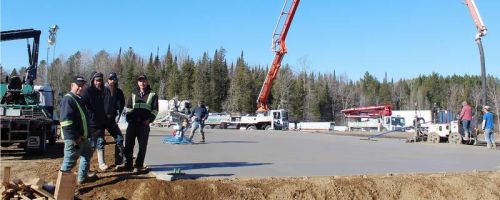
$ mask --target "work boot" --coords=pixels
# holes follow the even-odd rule
[[[80,179],[78,179],[77,184],[79,185],[87,183],[93,182],[99,179],[98,178],[98,177],[96,172],[90,172],[86,175],[88,176],[82,180]]]
[[[99,165],[99,169],[103,171],[107,170],[109,167],[105,164],[104,157],[104,150],[102,150],[98,149],[97,152],[98,161]]]
[[[124,149],[123,145],[116,145],[115,148],[115,166],[121,165],[123,163],[124,153]]]
[[[496,149],[496,143],[492,143],[491,147],[492,149]]]
[[[118,165],[115,167],[115,171],[119,172],[123,172],[128,171],[128,172],[132,171],[132,166],[128,165],[124,163],[125,164]]]
[[[487,144],[486,148],[487,147],[489,150],[491,148],[491,144]]]
[[[149,172],[149,168],[148,168],[145,166],[141,167],[136,167],[133,169],[133,173],[147,173]]]

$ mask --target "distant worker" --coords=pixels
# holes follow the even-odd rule
[[[90,116],[89,124],[90,128],[90,132],[92,135],[96,146],[98,162],[100,170],[104,171],[108,169],[108,167],[105,163],[104,152],[105,140],[104,136],[106,125],[106,116],[104,102],[105,97],[104,86],[103,74],[100,72],[94,72],[90,81],[91,81],[91,86],[87,88],[83,91],[82,98],[83,103],[85,104],[89,112]]]
[[[63,97],[60,103],[60,120],[61,132],[64,137],[64,157],[63,162],[60,168],[60,171],[69,173],[76,164],[79,155],[80,158],[80,162],[78,170],[78,176],[77,180],[79,184],[90,182],[98,178],[95,173],[89,174],[90,162],[92,154],[92,137],[89,132],[88,117],[87,111],[80,97],[86,83],[85,79],[81,76],[77,76],[72,80],[70,92]]]
[[[484,132],[484,136],[487,143],[487,148],[496,149],[496,145],[494,135],[494,116],[492,112],[490,112],[491,107],[487,106],[484,106],[483,109],[484,114],[483,116],[482,129]]]
[[[462,107],[463,106],[459,116],[459,120],[463,123],[462,124],[464,135],[464,140],[469,140],[470,135],[471,131],[471,125],[472,117],[473,115],[471,106],[468,105],[467,101],[463,101],[462,103]]]
[[[115,141],[115,166],[121,165],[123,163],[124,151],[124,139],[121,131],[117,123],[117,116],[120,116],[124,109],[125,103],[124,95],[122,90],[118,86],[118,77],[115,72],[111,72],[108,76],[107,85],[105,88],[105,94],[104,105],[106,116],[106,124],[105,128],[114,139]]]
[[[207,119],[208,115],[208,111],[205,106],[203,102],[204,101],[198,101],[198,103],[197,107],[194,108],[189,117],[190,118],[194,117],[192,125],[192,130],[188,139],[192,141],[195,132],[199,127],[202,139],[200,142],[203,143],[205,142],[205,136],[203,128],[204,126],[204,121]]]
[[[129,110],[127,112],[126,118],[128,125],[126,132],[124,153],[125,157],[123,164],[117,167],[117,171],[128,171],[132,170],[133,156],[134,147],[136,137],[139,145],[139,150],[135,162],[133,171],[143,173],[148,172],[148,168],[144,166],[144,161],[146,153],[149,136],[150,128],[149,124],[154,121],[158,113],[158,98],[156,94],[152,92],[145,75],[140,75],[137,79],[137,87],[128,100],[126,106]]]

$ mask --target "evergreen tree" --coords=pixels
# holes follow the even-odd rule
[[[193,60],[192,59],[188,57],[185,62],[183,62],[181,69],[181,73],[180,80],[181,88],[179,96],[180,99],[185,99],[189,100],[193,99],[193,92],[194,72],[195,64]]]
[[[125,74],[123,84],[123,91],[127,99],[131,94],[136,87],[137,83],[136,77],[137,77],[136,69],[138,64],[137,61],[136,55],[132,48],[129,48],[124,54],[123,63],[125,70]]]
[[[16,76],[20,76],[19,75],[17,71],[15,67],[11,72],[10,77]]]

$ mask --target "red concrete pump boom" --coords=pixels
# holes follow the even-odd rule
[[[348,108],[340,111],[348,118],[375,118],[383,116],[391,116],[392,114],[392,106],[390,105],[378,105],[376,106],[366,106],[364,107]]]
[[[476,35],[476,39],[478,39],[481,37],[486,35],[487,31],[487,29],[482,19],[475,3],[474,0],[465,0],[465,2],[470,12],[477,29],[478,29],[478,33]]]
[[[285,43],[285,40],[296,11],[299,4],[300,0],[292,0],[292,2],[288,12],[284,12],[287,5],[287,0],[285,0],[285,3],[283,7],[279,18],[273,33],[273,37],[272,46],[275,56],[271,67],[268,72],[265,80],[261,89],[259,96],[257,100],[257,112],[264,112],[268,111],[268,99],[273,82],[276,77],[278,72],[281,65],[282,60],[287,51]],[[287,16],[282,27],[281,31],[278,32],[278,28],[282,18],[285,14]]]
[[[474,0],[465,0],[465,4],[466,4],[470,12],[474,22],[478,31],[476,34],[475,40],[478,46],[480,55],[481,68],[481,72],[482,92],[481,90],[482,96],[482,102],[480,102],[484,105],[486,104],[487,96],[486,74],[485,63],[484,52],[482,43],[481,38],[486,35],[487,31],[487,29],[480,15],[477,7]]]

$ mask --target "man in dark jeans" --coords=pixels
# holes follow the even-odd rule
[[[96,146],[98,162],[100,170],[104,171],[108,169],[108,167],[105,163],[104,154],[104,149],[105,143],[104,134],[106,126],[106,118],[104,102],[105,96],[105,89],[104,85],[103,74],[99,72],[95,72],[92,76],[91,83],[90,87],[86,88],[82,93],[82,101],[85,105],[89,112],[89,119],[90,133],[91,133]]]
[[[121,114],[125,105],[125,101],[123,92],[118,86],[118,78],[116,72],[111,72],[108,76],[107,85],[105,88],[105,95],[104,104],[106,116],[106,129],[114,139],[116,144],[115,147],[115,166],[121,165],[123,163],[124,151],[124,144],[123,146],[124,139],[122,133],[117,124],[116,117]]]
[[[149,170],[144,165],[144,161],[146,153],[150,129],[149,124],[155,119],[158,112],[158,98],[156,94],[152,92],[145,75],[140,75],[137,79],[137,87],[128,100],[126,106],[129,110],[127,112],[126,118],[128,125],[126,132],[124,153],[125,155],[124,163],[116,168],[119,171],[128,171],[132,170],[133,157],[133,153],[136,137],[139,144],[139,149],[134,167],[134,172],[140,172],[144,173]]]

